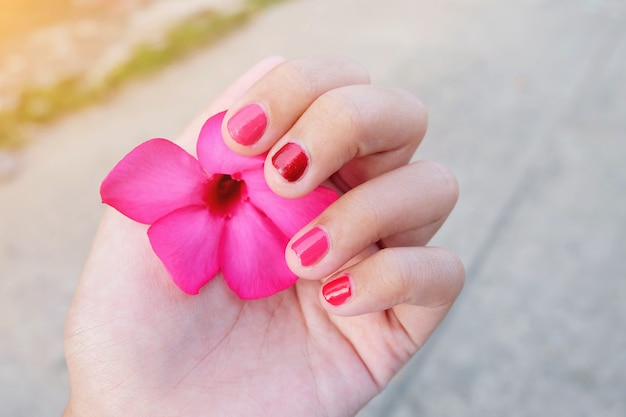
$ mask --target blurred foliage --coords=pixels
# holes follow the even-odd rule
[[[15,120],[12,113],[6,111],[1,113],[0,114],[0,147],[9,148],[17,148],[25,143],[25,138],[21,130]]]
[[[72,77],[63,79],[50,86],[28,88],[22,92],[15,107],[0,113],[0,147],[14,148],[26,142],[20,128],[25,124],[48,122],[68,113],[94,103],[110,94],[128,81],[153,73],[176,60],[212,43],[229,32],[247,22],[258,12],[268,6],[286,0],[247,0],[239,11],[231,13],[224,13],[212,11],[201,12],[170,29],[159,43],[139,45],[129,59],[116,67],[98,84],[89,84],[79,77]]]

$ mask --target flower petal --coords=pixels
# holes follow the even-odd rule
[[[207,172],[213,174],[233,174],[252,169],[263,169],[265,155],[251,156],[242,156],[229,149],[224,142],[221,132],[221,127],[225,112],[222,112],[208,119],[205,123],[200,132],[197,146],[197,153],[199,161]]]
[[[252,204],[268,216],[271,220],[284,234],[290,238],[303,227],[318,216],[322,211],[338,198],[337,193],[329,188],[320,186],[305,196],[295,199],[290,199],[279,196],[272,191],[267,184],[262,171],[253,170],[242,173],[242,179],[246,184],[249,198]]]
[[[197,160],[173,142],[163,139],[152,139],[136,147],[119,162],[103,181],[100,191],[103,202],[113,207],[131,219],[149,225],[166,214],[185,206],[203,204],[202,199],[203,183],[209,179]]]
[[[215,276],[219,269],[219,248],[224,222],[223,217],[212,216],[205,207],[193,206],[177,210],[156,221],[148,230],[148,235],[154,251],[164,264],[176,284],[180,289],[189,294],[197,294],[200,288]]]
[[[287,266],[285,259],[285,251],[288,239],[269,219],[257,210],[250,204],[244,203],[237,214],[227,221],[223,235],[223,245],[220,252],[220,264],[224,278],[231,289],[242,299],[254,299],[272,295],[289,287],[297,281],[297,276],[292,273]]]

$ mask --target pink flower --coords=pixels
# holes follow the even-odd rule
[[[286,266],[285,249],[289,239],[337,198],[336,192],[324,187],[319,187],[307,196],[297,199],[282,198],[271,191],[264,178],[263,167],[266,155],[246,157],[234,153],[224,144],[221,134],[221,124],[225,113],[220,113],[207,120],[200,133],[197,148],[198,161],[175,143],[162,139],[152,139],[138,146],[122,159],[107,176],[101,185],[102,200],[133,220],[149,225],[148,236],[153,249],[165,266],[178,287],[188,294],[194,294],[221,270],[226,283],[241,299],[253,299],[271,295],[292,286],[298,278]]]

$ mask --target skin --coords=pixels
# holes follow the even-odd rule
[[[223,130],[225,141],[236,152],[251,155],[269,151],[265,174],[271,189],[287,198],[303,195],[325,181],[346,194],[294,237],[293,241],[316,225],[325,228],[330,238],[330,250],[315,266],[303,267],[289,245],[286,254],[288,265],[301,278],[294,287],[268,298],[244,302],[232,293],[218,275],[196,296],[187,296],[175,287],[149,246],[145,227],[110,209],[105,213],[75,295],[66,326],[65,347],[72,394],[64,416],[301,416],[352,416],[387,385],[389,381],[420,348],[447,313],[463,286],[464,270],[458,257],[444,249],[425,246],[452,210],[459,194],[455,178],[443,164],[427,161],[409,162],[426,131],[427,117],[422,103],[404,91],[370,85],[368,73],[359,65],[342,57],[319,57],[288,61],[271,57],[252,68],[217,99],[179,137],[178,143],[192,151],[201,123],[212,114],[229,107]],[[264,108],[270,121],[262,137],[252,146],[242,146],[231,138],[225,124],[240,108],[255,102]],[[301,180],[291,183],[283,179],[271,164],[271,156],[286,143],[295,140],[305,149],[311,162]],[[351,277],[352,295],[343,305],[333,306],[322,297],[321,285],[346,272]]]

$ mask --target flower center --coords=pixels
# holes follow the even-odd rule
[[[237,208],[237,203],[242,201],[246,196],[246,189],[245,182],[234,178],[230,175],[226,174],[214,174],[205,184],[203,200],[208,206],[210,212],[229,218],[233,216]]]

